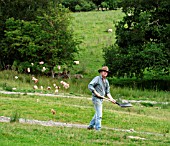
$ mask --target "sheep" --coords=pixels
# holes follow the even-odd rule
[[[79,61],[74,61],[74,62],[77,66],[79,63]]]
[[[30,68],[27,68],[27,72],[30,73]]]
[[[38,63],[41,64],[41,65],[45,63],[42,61]]]
[[[60,87],[59,86],[55,86],[55,94],[58,94]]]
[[[53,115],[57,113],[56,112],[54,109],[51,109],[51,112]]]
[[[83,77],[83,75],[81,74],[76,74],[75,73],[74,78],[78,79],[82,79]]]
[[[67,83],[63,81],[59,82],[62,84],[65,89],[68,89],[70,85]]]
[[[47,90],[51,90],[51,87],[49,86],[48,85]]]
[[[111,29],[106,30],[110,33],[112,33],[113,30]]]
[[[15,79],[18,79],[18,76],[15,76]]]
[[[35,85],[33,87],[34,90],[38,89],[38,87],[39,86]]]
[[[46,71],[46,67],[43,67],[41,71],[44,72]]]
[[[38,81],[39,80],[34,77],[32,77],[32,81],[33,79],[34,83],[37,83]]]

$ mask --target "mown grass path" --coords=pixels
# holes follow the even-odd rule
[[[169,128],[170,126],[169,110],[168,106],[163,106],[160,108],[142,106],[140,103],[133,103],[133,107],[129,108],[122,108],[107,101],[103,101],[103,112],[102,129],[99,133],[95,130],[88,130],[86,129],[90,120],[94,113],[93,104],[92,104],[90,95],[76,95],[64,93],[61,93],[57,95],[51,94],[32,93],[14,92],[0,91],[0,145],[13,145],[11,146],[20,145],[69,145],[114,145],[149,145],[160,146],[158,145],[168,146],[170,142]],[[10,122],[15,116],[17,111],[19,114],[16,121]],[[51,113],[52,107],[56,111],[56,115]]]
[[[15,92],[4,91],[0,91],[0,93],[5,94],[12,94],[19,95],[17,94],[24,95],[29,95],[44,96],[58,97],[69,98],[76,98],[80,99],[85,98],[83,99],[91,100],[91,98],[83,96],[79,97],[81,96],[76,96],[69,94],[57,94],[59,95],[54,94],[50,94],[36,93],[29,93]],[[170,103],[168,102],[159,102],[155,101],[141,100],[127,100],[129,101],[125,100],[122,100],[122,102],[126,102],[137,103],[144,103],[159,104],[165,104],[165,105]]]
[[[19,119],[19,123],[32,124],[40,125],[45,126],[55,126],[70,127],[83,128],[87,129],[87,126],[89,125],[79,124],[65,123],[61,122],[47,121],[43,121],[32,119],[34,120],[21,118]],[[115,131],[119,131],[133,133],[147,134],[159,136],[165,136],[162,134],[158,133],[146,132],[140,131],[136,131],[133,129],[121,129],[115,128],[103,127],[103,129],[113,130]],[[10,120],[10,117],[8,117],[0,116],[0,122],[8,122],[9,124]]]

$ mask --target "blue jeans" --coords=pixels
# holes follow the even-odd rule
[[[96,97],[92,97],[92,101],[94,105],[95,111],[95,113],[91,121],[89,126],[95,128],[96,130],[100,130],[101,128],[102,114],[102,105],[103,99],[98,98]]]

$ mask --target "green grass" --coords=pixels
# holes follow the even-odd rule
[[[104,102],[103,118],[102,123],[103,127],[117,128],[124,129],[134,129],[138,133],[132,133],[117,131],[106,129],[102,129],[102,131],[98,133],[95,131],[88,131],[85,129],[74,128],[58,127],[46,127],[31,125],[15,123],[0,123],[0,145],[28,145],[30,142],[30,145],[53,145],[57,144],[70,145],[89,145],[92,141],[92,145],[112,145],[113,143],[117,145],[141,145],[139,144],[148,145],[168,145],[170,136],[169,134],[170,120],[170,110],[161,108],[157,109],[153,107],[143,107],[135,103],[132,108],[122,108],[109,102]],[[47,121],[53,120],[54,121],[68,123],[75,123],[88,125],[94,113],[93,106],[90,99],[89,101],[87,97],[74,98],[52,97],[43,96],[13,95],[6,95],[0,94],[0,107],[1,115],[5,116],[10,117],[17,111],[21,118],[29,119],[33,119]],[[138,136],[148,139],[143,141],[141,140],[132,140],[127,138],[128,135]],[[56,110],[56,115],[51,114],[51,109]],[[150,132],[154,134],[150,134],[142,133],[139,132]],[[156,135],[158,134],[163,134],[160,136]],[[39,102],[36,100],[39,99]]]
[[[61,87],[59,91],[59,94],[69,94],[77,96],[81,96],[82,95],[87,96],[91,96],[91,94],[87,87],[88,84],[92,78],[75,79],[73,78],[65,80],[64,81],[70,84],[70,88],[68,89],[63,88],[60,82],[63,79],[54,79],[49,77],[43,76],[36,76],[39,80],[40,81],[36,84],[39,88],[38,90],[34,90],[33,87],[35,85],[31,78],[31,75],[28,75],[20,74],[14,71],[5,70],[0,72],[0,90],[4,90],[18,92],[22,92],[26,93],[30,92],[35,93],[49,93],[54,94],[55,89],[53,85],[55,83],[56,85]],[[111,92],[112,96],[116,99],[135,100],[144,100],[162,102],[170,102],[169,96],[169,92],[163,91],[159,91],[143,90],[143,91],[136,89],[115,87],[111,85]],[[40,89],[40,85],[44,87],[43,91]],[[52,90],[47,90],[48,85],[49,87],[50,85],[51,89]],[[15,79],[15,76],[18,76],[18,79]],[[16,90],[12,90],[12,88],[16,88]]]
[[[86,78],[79,80],[74,79],[64,80],[71,84],[69,89],[60,88],[58,97],[42,96],[37,96],[41,92],[54,94],[54,88],[51,90],[33,90],[33,82],[30,75],[19,74],[13,71],[4,71],[0,73],[0,90],[5,90],[7,86],[9,88],[15,87],[18,89],[14,91],[26,93],[23,95],[18,94],[14,95],[10,95],[0,94],[0,116],[12,117],[12,123],[0,123],[0,145],[58,145],[114,145],[165,145],[169,145],[170,115],[170,108],[168,103],[167,105],[161,104],[156,104],[152,105],[149,103],[134,103],[132,108],[122,108],[109,102],[104,102],[102,126],[105,127],[123,129],[134,129],[138,133],[130,133],[105,129],[103,129],[99,134],[94,131],[87,131],[86,129],[59,127],[43,127],[39,125],[29,125],[17,123],[18,119],[19,118],[41,120],[46,121],[50,121],[50,120],[58,122],[83,124],[88,125],[94,113],[93,105],[90,99],[91,98],[91,94],[87,88],[90,79]],[[145,100],[163,102],[169,102],[169,93],[161,91],[160,92],[147,90],[143,91],[124,88],[118,88],[111,86],[111,92],[115,99],[122,99]],[[42,76],[38,76],[39,81],[37,85],[39,86],[43,85],[44,87],[53,86],[53,82],[60,86],[60,80],[49,78]],[[136,140],[127,138],[129,135],[142,137],[148,140]],[[51,109],[56,110],[56,115],[51,114]],[[34,92],[36,95],[27,95],[28,92]],[[68,95],[70,98],[65,98],[61,95]],[[144,132],[155,133],[151,135]],[[16,81],[15,76],[19,76]],[[160,136],[156,135],[157,133],[162,135]],[[72,98],[72,96],[78,98]]]
[[[137,145],[164,146],[168,146],[170,142],[168,138],[168,137],[157,136],[153,135],[145,135],[145,136],[141,134],[137,136],[146,138],[146,140],[138,140],[128,139],[127,137],[130,135],[136,136],[136,134],[127,133],[116,131],[108,130],[104,130],[100,132],[92,131],[88,131],[85,129],[72,128],[58,127],[46,127],[34,125],[19,124],[15,123],[14,124],[0,123],[0,131],[1,129],[0,136],[0,144],[4,146],[8,146],[11,145],[15,146],[32,145],[40,146],[44,145],[48,145],[52,146],[55,145],[82,146],[86,146],[90,145],[94,146],[101,145],[115,145],[128,146]]]
[[[52,120],[58,122],[81,124],[88,125],[94,113],[93,105],[90,99],[91,98],[91,94],[87,87],[88,83],[94,76],[98,74],[97,70],[103,65],[104,61],[102,55],[102,48],[115,42],[115,32],[111,33],[105,32],[109,28],[115,29],[115,24],[122,19],[123,15],[120,10],[115,11],[99,12],[89,12],[73,13],[74,21],[73,28],[77,34],[76,38],[81,38],[83,42],[80,46],[81,51],[76,60],[80,60],[80,65],[74,66],[73,73],[82,73],[86,76],[82,79],[72,79],[63,80],[70,84],[70,89],[64,89],[59,82],[63,79],[54,79],[43,76],[36,76],[40,81],[36,84],[39,88],[38,90],[33,90],[34,83],[31,78],[31,74],[29,75],[20,74],[14,71],[5,70],[0,72],[0,90],[7,91],[21,92],[26,94],[6,95],[0,93],[0,116],[12,117],[11,123],[0,123],[0,145],[4,146],[35,145],[84,145],[126,145],[124,146],[141,145],[166,146],[170,145],[170,127],[170,104],[159,104],[145,103],[144,101],[170,102],[169,92],[159,91],[152,91],[146,90],[142,91],[137,89],[123,88],[111,86],[111,93],[116,100],[143,100],[143,103],[133,103],[133,107],[129,108],[121,108],[118,106],[106,101],[103,104],[103,115],[102,126],[105,127],[123,129],[133,129],[137,132],[130,133],[106,129],[103,128],[101,132],[91,131],[85,130],[87,129],[59,127],[46,127],[38,125],[21,124],[17,122],[19,118],[48,121]],[[54,83],[61,87],[57,97],[45,96],[38,96],[39,93],[47,93],[54,94]],[[127,138],[131,135],[146,138],[146,140],[137,140]],[[56,115],[51,114],[51,109],[56,110]],[[68,95],[70,98],[65,98],[61,95]],[[44,91],[40,89],[40,85],[44,87]],[[28,95],[29,92],[36,93],[33,95]],[[45,89],[50,86],[51,90]],[[146,132],[154,133],[152,134],[146,134]],[[18,75],[18,79],[14,78]],[[17,90],[13,90],[14,86]],[[73,96],[78,98],[71,98]]]
[[[77,99],[72,98],[52,97],[32,96],[24,95],[26,96],[18,95],[1,95],[1,103],[0,101],[1,107],[0,107],[2,115],[11,117],[14,113],[19,112],[20,117],[28,119],[47,120],[51,120],[69,123],[75,123],[88,124],[89,121],[94,113],[93,112],[93,106],[90,99],[88,101],[86,97],[82,97]],[[158,108],[152,107],[147,107],[136,104],[131,108],[120,108],[120,107],[104,101],[104,111],[103,124],[108,127],[114,127],[126,129],[130,129],[132,128],[138,131],[147,131],[161,133],[167,128],[170,127],[170,122],[169,124],[170,118],[169,109]],[[51,109],[55,109],[58,113],[55,115],[51,115]],[[39,99],[39,102],[36,100]]]
[[[33,81],[31,79],[31,75],[18,74],[18,73],[14,71],[10,71],[6,70],[7,71],[1,71],[0,74],[0,90],[4,90],[18,92],[22,92],[26,93],[30,92],[37,93],[49,93],[54,94],[55,89],[53,85],[55,83],[56,85],[61,87],[59,91],[59,94],[69,94],[79,96],[83,95],[88,96],[92,95],[91,94],[87,87],[88,84],[92,78],[75,79],[71,78],[72,79],[63,80],[70,84],[70,88],[68,89],[63,88],[60,83],[61,79],[57,79],[49,78],[45,76],[36,76],[39,80],[40,81],[36,84],[39,88],[38,90],[34,90],[33,87],[35,85]],[[115,99],[138,100],[145,100],[161,102],[168,102],[170,101],[169,96],[169,92],[163,91],[158,91],[144,90],[142,91],[137,89],[127,88],[123,88],[111,86],[111,93]],[[40,85],[44,87],[43,91],[40,89]],[[50,85],[51,89],[52,90],[47,90],[48,85],[49,87]],[[18,76],[18,79],[15,79],[15,76]],[[16,90],[12,90],[12,88],[16,88]]]
[[[93,76],[97,74],[97,70],[104,64],[103,53],[102,48],[107,46],[110,45],[114,44],[115,40],[115,24],[123,18],[123,14],[120,9],[115,11],[104,11],[106,12],[98,11],[89,12],[73,13],[72,15],[74,18],[72,27],[75,32],[76,36],[76,38],[78,38],[82,40],[82,44],[80,46],[80,51],[81,49],[79,56],[78,55],[76,59],[80,61],[80,65],[75,67],[80,71],[81,71],[89,76]],[[113,29],[113,32],[111,33],[106,32],[109,28]]]

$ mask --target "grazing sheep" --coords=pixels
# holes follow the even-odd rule
[[[41,64],[41,65],[45,63],[42,61],[38,63]]]
[[[79,61],[74,61],[74,62],[77,66],[79,63]]]
[[[18,79],[18,76],[15,76],[15,79]]]
[[[55,84],[53,84],[55,88],[55,90],[54,94],[58,94],[60,87]]]
[[[49,86],[48,85],[47,90],[51,90],[51,87]]]
[[[35,85],[33,87],[34,91],[36,89],[38,89],[38,87],[39,86]]]
[[[63,81],[59,82],[62,84],[65,89],[68,89],[70,85],[67,83]]]
[[[78,79],[82,79],[83,77],[83,75],[81,74],[76,74],[75,73],[74,78]]]
[[[44,66],[42,69],[42,72],[45,72],[46,70],[46,68]]]
[[[108,32],[111,33],[112,33],[113,30],[112,29],[108,29]]]
[[[56,112],[54,109],[51,109],[51,112],[53,115],[57,113]]]
[[[30,73],[30,68],[27,68],[27,72]]]
[[[57,68],[60,70],[61,68],[61,66],[59,64]]]
[[[34,77],[32,77],[32,81],[33,79],[34,83],[37,83],[38,81],[39,80]]]

